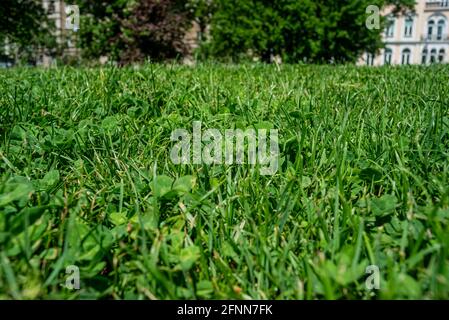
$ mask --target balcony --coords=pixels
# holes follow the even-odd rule
[[[425,34],[421,36],[421,41],[430,41],[434,42],[443,41],[448,41],[449,39],[449,35],[447,34],[437,35],[435,34],[431,35]]]
[[[425,9],[428,10],[435,10],[448,9],[449,11],[449,0],[428,0],[425,5]]]

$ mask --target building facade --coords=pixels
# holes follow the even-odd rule
[[[417,0],[416,3],[415,11],[397,16],[392,15],[390,9],[386,9],[384,14],[387,18],[387,26],[384,32],[383,37],[385,48],[377,55],[366,53],[360,62],[367,65],[386,65],[448,63],[449,59],[449,0]]]
[[[42,0],[42,4],[44,8],[47,13],[50,20],[55,23],[55,32],[53,36],[55,37],[58,44],[64,51],[64,55],[69,56],[74,56],[78,54],[78,50],[76,47],[76,33],[72,30],[66,27],[67,13],[66,11],[67,5],[65,1],[57,0]],[[47,66],[53,64],[55,60],[54,57],[47,55],[41,52],[36,58],[36,65],[45,65]]]

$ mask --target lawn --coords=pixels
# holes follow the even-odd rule
[[[13,69],[0,71],[0,299],[91,299],[332,299],[449,298],[449,66],[368,68],[351,66],[201,65],[194,67],[171,65],[147,65],[139,68]],[[201,121],[203,129],[277,129],[279,134],[279,166],[274,175],[263,175],[250,164],[174,164],[170,157],[172,131],[182,128],[191,132],[194,121]],[[365,272],[373,266],[379,269],[379,289],[369,290],[370,274]],[[74,267],[79,269],[79,291],[66,285]]]

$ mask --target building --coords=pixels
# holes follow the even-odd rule
[[[388,20],[386,29],[383,35],[385,46],[378,55],[374,55],[367,53],[359,62],[368,65],[386,65],[446,63],[449,62],[449,0],[418,0],[414,12],[410,12],[396,17],[392,15],[390,9],[386,9],[384,13]]]
[[[50,21],[54,21],[56,27],[54,35],[58,44],[63,50],[63,54],[66,56],[76,56],[79,50],[76,47],[76,33],[68,28],[66,24],[67,18],[67,9],[68,7],[65,1],[55,0],[42,0],[42,4],[48,15]],[[53,64],[56,59],[50,55],[47,55],[43,53],[39,53],[36,59],[36,65],[45,65],[47,66]]]

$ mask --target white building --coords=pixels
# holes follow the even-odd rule
[[[42,0],[42,4],[48,15],[50,21],[54,21],[56,28],[54,36],[55,36],[58,44],[64,48],[64,54],[69,56],[73,56],[77,54],[78,50],[76,47],[76,41],[75,37],[76,35],[73,31],[66,28],[66,8],[67,4],[61,0]],[[47,65],[51,64],[55,60],[50,56],[43,54],[39,54],[36,61],[38,65]]]
[[[384,13],[388,20],[388,25],[383,36],[385,48],[381,50],[379,55],[366,54],[362,59],[361,63],[369,65],[400,64],[418,64],[445,63],[449,62],[449,0],[417,0],[415,11],[402,15],[396,17],[391,14],[391,9],[387,8]]]

